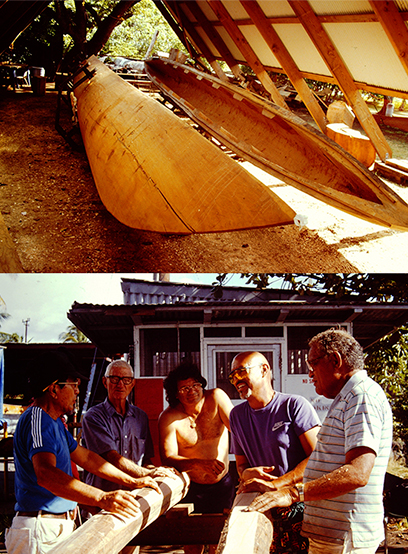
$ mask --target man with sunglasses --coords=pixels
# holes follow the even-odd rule
[[[205,390],[207,382],[195,364],[185,362],[171,371],[164,381],[164,386],[169,407],[159,416],[159,438],[162,463],[173,466],[180,471],[187,472],[191,480],[189,491],[183,501],[194,503],[194,511],[200,513],[221,513],[231,507],[235,493],[232,479],[229,473],[228,451],[229,445],[228,435],[229,423],[229,413],[233,406],[226,393],[220,389]],[[198,554],[204,551],[204,545],[185,545],[184,552],[190,554]],[[210,553],[215,552],[216,545],[210,545]]]
[[[316,448],[310,457],[304,475],[304,483],[295,487],[290,486],[279,491],[266,493],[255,500],[250,507],[263,512],[275,506],[289,506],[303,496],[305,504],[305,513],[302,533],[310,539],[310,554],[374,554],[384,537],[383,518],[383,483],[391,450],[392,432],[392,413],[385,394],[380,385],[371,379],[364,368],[364,354],[361,345],[346,331],[337,329],[330,329],[315,336],[309,343],[309,375],[313,380],[317,393],[333,400],[319,434]]]
[[[316,444],[316,437],[320,427],[320,421],[314,409],[306,399],[297,395],[290,395],[275,391],[272,386],[272,378],[270,366],[265,356],[258,352],[244,352],[237,355],[232,361],[229,379],[238,391],[240,398],[247,401],[234,407],[230,414],[231,437],[232,443],[231,451],[235,454],[238,472],[241,482],[237,493],[276,490],[302,481],[303,473],[306,463]],[[303,513],[303,503],[298,503],[292,508],[273,511],[274,534],[271,552],[282,553],[290,553],[307,552],[309,541],[300,535]]]
[[[155,480],[148,478],[137,479],[119,470],[94,453],[78,445],[61,420],[62,415],[72,413],[79,393],[80,377],[66,351],[58,349],[47,353],[35,360],[30,369],[30,386],[33,403],[19,418],[13,440],[14,445],[16,513],[11,526],[6,533],[6,546],[8,554],[45,554],[74,531],[77,503],[85,504],[132,517],[138,514],[139,505],[130,491],[136,488],[151,487],[160,492]],[[73,477],[71,461],[88,471],[92,471],[112,483],[111,489],[125,488],[130,490],[112,490],[108,492],[84,483]]]

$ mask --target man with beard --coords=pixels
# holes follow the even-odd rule
[[[238,492],[272,491],[302,482],[303,474],[307,461],[315,446],[320,421],[314,409],[306,399],[300,396],[281,393],[273,390],[271,370],[267,360],[260,352],[244,352],[237,355],[232,362],[229,380],[236,388],[241,398],[247,401],[234,407],[230,414],[232,450],[236,458],[237,468],[241,481]],[[289,553],[308,552],[308,542],[300,533],[303,515],[303,503],[300,502],[289,508],[272,510],[274,532],[272,552],[279,553]]]
[[[19,418],[14,437],[16,513],[11,526],[6,532],[6,546],[8,554],[45,554],[74,531],[77,502],[90,505],[129,517],[135,517],[139,511],[139,504],[129,490],[117,490],[106,492],[82,482],[72,476],[71,461],[83,468],[115,483],[118,488],[134,489],[148,486],[160,492],[157,483],[150,477],[135,478],[121,471],[96,454],[78,445],[61,420],[61,415],[72,413],[79,391],[80,377],[68,356],[60,350],[48,352],[36,360],[31,368],[30,383],[34,402]]]
[[[164,382],[169,407],[161,414],[159,421],[159,438],[162,463],[188,473],[191,480],[190,488],[183,502],[192,502],[197,513],[221,513],[231,507],[234,495],[233,481],[229,473],[228,445],[229,414],[233,404],[222,389],[204,390],[207,383],[195,364],[183,363],[170,372]],[[186,545],[184,549],[187,554],[204,552],[204,545]],[[211,545],[211,552],[215,551],[215,545]]]

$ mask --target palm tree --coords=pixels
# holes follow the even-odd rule
[[[3,299],[0,296],[0,321],[3,321],[11,316],[7,312],[7,308],[5,303]],[[1,328],[1,323],[0,326]]]
[[[79,330],[75,325],[71,325],[67,327],[66,333],[65,331],[59,335],[59,339],[64,343],[88,343],[90,342],[86,335]]]

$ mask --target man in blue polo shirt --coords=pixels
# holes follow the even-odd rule
[[[45,554],[61,541],[68,537],[73,531],[77,502],[94,506],[126,516],[137,516],[139,505],[129,490],[149,486],[160,492],[155,481],[149,477],[137,479],[121,471],[95,454],[78,445],[62,423],[61,416],[72,412],[79,392],[80,376],[64,351],[57,350],[49,352],[37,359],[31,368],[30,377],[31,392],[34,398],[33,404],[23,413],[18,422],[14,436],[16,513],[11,526],[6,533],[6,546],[8,554]],[[82,482],[72,476],[71,461],[89,471],[94,472],[128,490],[117,490],[106,492]]]

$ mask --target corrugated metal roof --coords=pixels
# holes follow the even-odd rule
[[[197,302],[193,303],[179,302],[172,305],[161,304],[155,305],[110,306],[74,303],[67,317],[107,355],[128,351],[133,342],[133,326],[151,325],[155,326],[193,324],[209,324],[218,326],[236,324],[247,325],[256,323],[263,326],[273,324],[286,323],[303,325],[307,322],[322,325],[340,324],[346,322],[353,322],[354,334],[363,346],[367,346],[408,321],[408,304],[381,304],[327,301],[323,303],[311,303],[304,300],[290,301],[272,300],[259,303],[247,302]]]
[[[361,86],[376,87],[389,90],[391,95],[408,94],[408,74],[402,63],[401,56],[395,50],[368,0],[309,0],[308,5],[319,20],[333,43],[334,48],[346,65],[353,80]],[[251,0],[247,3],[257,3],[280,37],[299,69],[310,77],[314,77],[318,80],[334,76],[299,19],[292,8],[290,1],[284,0],[273,1],[259,0]],[[247,61],[237,42],[232,39],[224,24],[215,13],[213,9],[217,2],[200,0],[177,1],[177,14],[172,8],[176,3],[164,1],[189,37],[199,52],[200,50],[193,35],[181,20],[181,12],[191,22],[193,31],[199,24],[199,34],[215,57],[224,58],[203,29],[203,25],[193,12],[192,3],[197,4],[206,23],[212,25],[221,38],[225,46],[236,62],[243,63]],[[243,34],[262,64],[267,68],[273,70],[283,69],[273,52],[274,48],[273,40],[268,44],[257,28],[257,21],[253,21],[245,9],[245,3],[238,0],[222,0],[221,4]],[[408,2],[396,0],[394,4],[400,12],[403,19],[407,20]]]

